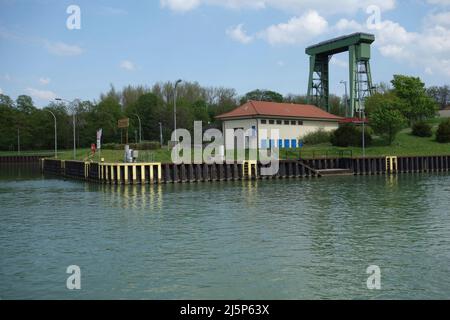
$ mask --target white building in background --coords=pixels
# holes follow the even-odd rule
[[[450,118],[450,106],[445,109],[439,111],[440,117],[443,118]]]
[[[252,140],[257,141],[258,147],[264,149],[273,146],[284,148],[297,148],[302,138],[309,133],[322,129],[326,131],[332,131],[338,128],[340,123],[344,118],[331,114],[315,106],[309,105],[255,101],[248,101],[247,103],[227,113],[215,117],[223,121],[223,133],[230,129],[235,131],[241,129],[252,133],[252,137],[246,137],[246,146],[253,148]],[[234,142],[227,141],[227,137],[225,133],[225,144],[228,150]],[[279,136],[275,139],[272,138],[272,131],[279,131]]]

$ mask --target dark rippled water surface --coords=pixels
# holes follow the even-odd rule
[[[0,170],[0,299],[55,299],[133,299],[345,299],[450,298],[450,175],[417,175],[327,178],[308,180],[289,180],[144,186],[107,186],[44,178],[29,168],[15,169],[3,166]],[[77,264],[81,269],[81,291],[66,290],[66,267]],[[368,291],[366,270],[369,265],[379,265],[382,273],[382,290]]]

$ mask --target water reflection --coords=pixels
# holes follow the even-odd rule
[[[154,184],[150,185],[121,185],[99,184],[85,183],[85,191],[96,192],[100,192],[102,195],[102,205],[110,205],[125,209],[147,210],[151,212],[156,210],[159,211],[163,208],[163,185],[158,185]]]
[[[205,183],[154,185],[108,185],[40,178],[38,173],[38,180],[0,181],[0,244],[0,291],[4,298],[63,298],[212,299],[382,298],[447,298],[450,286],[446,280],[450,272],[450,197],[450,175],[413,174],[409,175],[254,181],[237,181]],[[62,286],[65,267],[74,263],[80,264],[86,275],[82,292],[71,294]],[[382,269],[382,292],[368,291],[365,285],[367,279],[366,268],[373,263]]]

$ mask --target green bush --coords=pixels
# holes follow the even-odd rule
[[[357,127],[351,124],[346,124],[339,127],[331,136],[331,142],[334,146],[343,147],[347,147],[351,146],[356,147],[362,147],[362,128]],[[369,130],[365,130],[365,145],[368,146],[372,144],[373,139],[370,130],[371,132],[370,128]]]
[[[141,143],[130,143],[129,145],[131,149],[138,150],[157,150],[161,148],[161,146],[159,142],[153,141],[145,141]],[[109,150],[124,150],[125,146],[124,144],[108,143],[102,145],[102,149]]]
[[[331,133],[327,132],[323,129],[319,129],[319,130],[310,133],[306,135],[302,138],[303,142],[307,145],[315,145],[325,143],[329,143],[331,139]]]
[[[422,122],[417,122],[413,125],[412,129],[412,133],[414,136],[423,137],[432,137],[433,133],[432,132],[432,127],[428,124],[424,122],[420,121]]]
[[[450,141],[450,118],[441,123],[436,133],[436,140],[441,143],[449,143]]]

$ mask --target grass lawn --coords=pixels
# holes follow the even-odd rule
[[[366,149],[366,156],[417,156],[440,155],[450,155],[450,143],[442,144],[435,141],[435,137],[427,138],[422,138],[411,135],[411,129],[408,128],[400,132],[392,145],[390,146],[383,145],[379,139],[374,139],[373,145]],[[296,159],[300,155],[304,158],[309,158],[349,156],[358,157],[362,156],[362,149],[353,147],[343,148],[333,147],[330,143],[318,145],[306,146],[301,149],[280,150],[280,159]],[[87,160],[100,161],[101,157],[107,162],[123,162],[123,151],[119,150],[102,150],[100,155],[98,152],[94,157],[89,158],[90,149],[78,149],[76,159],[79,160]],[[150,151],[139,151],[139,162],[159,162],[166,163],[171,162],[171,151],[166,148]],[[73,150],[63,150],[58,153],[58,158],[64,160],[73,160]],[[34,154],[43,155],[47,154],[53,156],[53,150],[46,150],[44,151],[23,151],[20,155],[32,155]],[[17,152],[0,152],[0,156],[17,155]],[[439,121],[433,120],[431,123],[436,131]]]

